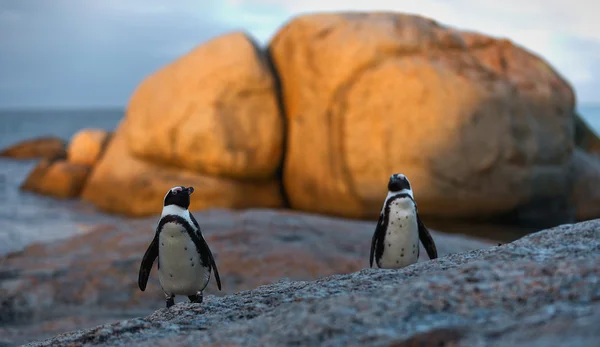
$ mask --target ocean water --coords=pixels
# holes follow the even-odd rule
[[[0,229],[0,256],[10,252],[19,250],[32,242],[44,242],[85,232],[98,223],[118,220],[118,217],[97,213],[90,204],[76,200],[61,201],[27,192],[22,192],[18,188],[36,164],[38,160],[15,160],[0,158]],[[123,116],[123,110],[37,110],[33,111],[0,111],[0,148],[4,148],[18,142],[40,136],[57,136],[68,140],[78,131],[84,128],[94,128],[114,130]]]
[[[0,237],[0,256],[13,251],[17,251],[34,242],[44,242],[83,233],[98,223],[116,221],[122,218],[97,212],[90,204],[77,200],[61,201],[27,192],[23,192],[17,189],[36,164],[37,160],[19,161],[0,158]],[[123,110],[48,110],[44,111],[0,111],[0,148],[4,148],[20,141],[36,137],[52,135],[68,139],[79,130],[85,128],[95,128],[114,130],[123,116]],[[492,235],[503,235],[499,239],[515,239],[532,230],[528,228],[509,228],[505,226],[456,224],[433,224],[429,225],[438,230],[450,232],[463,233],[486,238]],[[600,135],[600,105],[583,105],[577,109],[591,127]]]

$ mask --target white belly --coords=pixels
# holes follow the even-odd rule
[[[384,239],[384,252],[378,263],[381,268],[398,268],[407,266],[417,262],[419,254],[419,242],[418,227],[414,205],[407,199],[399,199],[391,203],[388,226]]]
[[[200,257],[193,242],[183,227],[174,223],[168,223],[164,225],[159,237],[159,264],[158,275],[161,286],[165,293],[173,295],[194,295],[203,290],[207,286],[210,275],[210,269],[201,266]]]

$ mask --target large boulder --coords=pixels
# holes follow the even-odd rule
[[[136,317],[164,306],[164,297],[157,279],[156,263],[145,293],[138,290],[136,278],[142,256],[153,236],[156,218],[148,218],[98,226],[88,233],[46,244],[33,245],[20,252],[0,259],[0,346],[3,338],[18,343],[54,335],[63,331],[85,328],[124,317]],[[195,213],[217,262],[222,282],[222,292],[218,291],[212,277],[204,296],[230,294],[287,278],[291,280],[311,280],[330,275],[355,272],[368,266],[369,242],[376,222],[352,221],[287,211],[253,209],[245,211],[206,210]],[[491,246],[491,242],[432,231],[440,256]],[[423,249],[420,261],[428,261]],[[177,297],[176,302],[185,301],[186,297]]]
[[[117,321],[87,330],[70,332],[36,343],[31,346],[80,345],[117,346],[280,346],[510,346],[518,347],[565,346],[596,347],[600,338],[600,224],[597,220],[574,225],[567,225],[539,232],[506,245],[444,256],[434,261],[420,262],[402,269],[367,269],[349,274],[336,275],[313,281],[283,281],[223,297],[207,296],[201,304],[180,303],[168,309],[160,308],[148,317]]]
[[[279,31],[270,43],[270,55],[281,80],[283,101],[288,122],[287,144],[283,177],[285,189],[291,206],[297,209],[340,216],[376,218],[386,193],[386,183],[391,173],[403,172],[411,179],[421,214],[443,217],[484,217],[537,209],[539,215],[570,213],[565,206],[569,193],[568,175],[573,147],[573,120],[574,94],[568,83],[540,58],[509,41],[449,28],[423,17],[394,13],[304,14],[292,20]]]
[[[66,158],[66,148],[67,144],[65,140],[57,137],[40,137],[17,143],[0,151],[0,157],[6,157],[14,159],[38,159],[42,158],[51,160],[62,159]]]
[[[82,192],[82,198],[91,202],[105,212],[135,216],[146,216],[160,213],[164,196],[170,187],[182,185],[195,187],[195,191],[192,197],[191,208],[200,209],[211,207],[245,208],[254,207],[279,207],[284,205],[279,182],[275,179],[250,180],[246,181],[200,174],[192,171],[159,164],[137,158],[131,154],[126,137],[132,125],[126,118],[118,127],[101,159],[94,168]]]
[[[128,144],[134,156],[154,162],[214,176],[244,179],[264,179],[273,177],[281,165],[283,136],[283,121],[278,102],[275,80],[264,55],[246,34],[236,32],[213,39],[205,43],[146,78],[135,91],[130,101],[126,116],[131,125],[126,134]]]

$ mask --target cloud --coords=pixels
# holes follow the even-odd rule
[[[577,90],[579,101],[600,101],[596,91],[600,89],[600,31],[596,15],[600,2],[541,0],[507,0],[502,2],[467,0],[444,1],[438,0],[351,0],[340,2],[317,0],[298,1],[293,0],[130,0],[2,0],[0,6],[0,107],[23,106],[74,106],[125,105],[135,87],[144,77],[205,41],[233,30],[248,30],[264,45],[290,17],[306,12],[352,10],[370,11],[374,10],[410,12],[433,18],[445,24],[510,39],[541,55],[570,80]]]

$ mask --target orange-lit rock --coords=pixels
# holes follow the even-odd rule
[[[93,203],[102,210],[107,212],[134,216],[157,215],[162,209],[163,198],[169,188],[177,185],[194,186],[195,190],[191,207],[197,209],[213,207],[242,208],[259,207],[279,207],[283,205],[280,186],[276,179],[250,180],[246,181],[200,174],[189,170],[171,167],[143,160],[135,157],[130,153],[125,136],[131,124],[124,120],[116,131],[105,153],[99,163],[95,167],[82,193],[82,198]]]
[[[477,217],[505,213],[536,201],[566,200],[569,193],[568,175],[573,147],[573,118],[574,96],[570,85],[540,58],[506,40],[456,30],[422,17],[392,13],[304,14],[290,21],[273,38],[269,47],[274,65],[281,79],[285,113],[288,118],[287,149],[284,166],[284,185],[292,208],[334,215],[375,218],[381,207],[389,174],[396,172],[405,173],[412,182],[421,214],[454,217]]]
[[[59,160],[53,161],[46,159],[42,159],[34,168],[27,178],[20,187],[23,190],[29,191],[44,195],[65,199],[78,197],[82,190],[90,171],[90,167],[84,165],[71,163],[65,160]]]
[[[67,148],[67,153],[68,161],[72,163],[90,166],[91,167],[97,163],[110,139],[111,135],[110,132],[99,129],[82,129],[73,136]]]
[[[271,179],[281,164],[283,138],[284,134],[282,117],[277,100],[274,77],[263,54],[246,34],[235,32],[212,39],[157,71],[142,82],[131,97],[126,116],[131,125],[127,132],[128,145],[134,156],[157,163],[209,175],[242,179]]]

